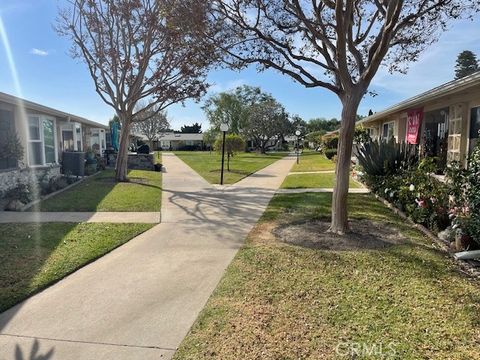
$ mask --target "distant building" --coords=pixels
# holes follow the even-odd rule
[[[154,147],[152,150],[204,150],[203,133],[184,133],[166,132],[158,136],[158,140],[153,141],[153,144],[149,144]],[[144,135],[135,133],[132,137],[139,139],[146,143],[148,143],[147,139]]]

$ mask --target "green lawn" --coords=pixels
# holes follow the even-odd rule
[[[404,359],[479,359],[480,319],[480,284],[465,277],[445,254],[432,248],[428,240],[384,206],[369,195],[350,195],[349,205],[351,217],[378,220],[398,230],[411,241],[383,249],[338,251],[313,249],[289,245],[278,240],[272,231],[279,224],[296,223],[329,216],[331,195],[323,193],[276,195],[263,216],[227,270],[219,285],[175,355],[175,359]],[[355,357],[350,351],[358,344],[368,350]],[[368,353],[375,345],[378,352]]]
[[[314,151],[305,150],[301,155],[299,159],[299,164],[295,164],[292,168],[291,172],[321,171],[335,170],[335,163],[324,156],[324,155]]]
[[[232,184],[286,156],[287,153],[280,152],[278,153],[261,154],[255,153],[239,153],[230,159],[230,172],[227,171],[227,159],[225,158],[224,184]],[[175,154],[194,170],[209,182],[213,184],[220,184],[221,160],[221,155],[215,152],[211,153],[207,151],[202,152],[198,151],[176,151]]]
[[[57,281],[81,267],[128,241],[135,236],[149,229],[153,225],[145,224],[113,224],[91,223],[78,224],[66,223],[44,223],[42,224],[0,224],[0,230],[2,237],[0,244],[0,312],[1,312],[40,290]]]
[[[162,180],[161,173],[157,172],[140,170],[133,170],[129,171],[129,182],[116,183],[114,179],[114,170],[109,169],[89,178],[80,184],[40,203],[39,207],[32,208],[32,210],[45,211],[108,211],[119,212],[128,211],[137,212],[160,211],[161,205],[161,192]]]
[[[292,189],[297,188],[333,188],[335,180],[335,173],[317,173],[315,174],[292,174],[287,176],[281,186],[281,188],[288,188]],[[360,188],[361,186],[350,177],[350,188]]]

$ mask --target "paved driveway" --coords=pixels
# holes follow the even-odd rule
[[[222,276],[226,268],[265,209],[269,201],[293,165],[294,157],[282,159],[232,186],[212,186],[172,154],[163,154],[163,162],[166,170],[163,177],[162,222],[116,250],[74,273],[56,284],[0,315],[0,360],[29,359],[32,351],[48,356],[37,359],[54,359],[65,360],[98,359],[127,360],[169,359],[185,336]]]

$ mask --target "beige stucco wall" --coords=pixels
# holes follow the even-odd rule
[[[464,161],[466,160],[469,144],[469,137],[471,118],[471,108],[480,106],[480,85],[472,88],[467,91],[463,91],[456,94],[440,97],[436,99],[414,107],[414,108],[423,107],[425,113],[438,110],[458,104],[463,104],[462,127],[461,156]],[[407,110],[403,111],[400,111],[380,119],[364,123],[363,125],[368,128],[373,128],[377,129],[379,134],[382,135],[383,124],[392,121],[395,123],[394,134],[397,141],[405,141],[406,133],[406,128]],[[425,126],[425,122],[422,122],[422,134]]]

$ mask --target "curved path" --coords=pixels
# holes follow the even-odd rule
[[[45,359],[77,360],[92,359],[132,360],[169,359],[186,334],[221,278],[226,268],[263,212],[295,161],[293,157],[284,158],[231,186],[212,186],[173,154],[163,154],[163,161],[165,168],[163,179],[162,222],[119,248],[0,315],[0,360],[27,359],[34,350]]]

